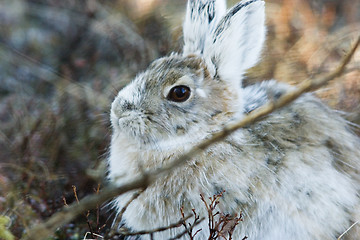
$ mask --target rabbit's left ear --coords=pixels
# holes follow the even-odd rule
[[[265,2],[261,0],[244,0],[240,2],[232,8],[224,16],[225,6],[225,2],[218,0],[189,0],[184,27],[184,38],[185,42],[184,51],[184,55],[192,53],[201,55],[207,63],[208,69],[213,76],[217,75],[222,79],[233,84],[234,87],[239,88],[241,84],[242,77],[246,70],[254,66],[258,62],[265,39],[266,28],[265,27],[265,11],[264,6]]]
[[[188,0],[185,20],[183,26],[184,44],[184,48],[183,53],[185,56],[189,54],[203,54],[206,40],[211,37],[217,26],[219,22],[226,13],[226,0]]]
[[[241,85],[242,77],[246,70],[252,67],[258,62],[265,39],[266,30],[265,25],[265,14],[264,1],[260,0],[251,0],[247,1],[242,1],[229,10],[219,23],[214,31],[211,39],[207,39],[203,56],[208,65],[215,65],[216,72],[221,78],[238,86]]]

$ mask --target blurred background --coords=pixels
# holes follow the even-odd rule
[[[111,132],[108,114],[111,102],[119,90],[140,71],[145,69],[152,60],[174,51],[182,51],[182,22],[186,4],[184,0],[0,0],[0,219],[7,219],[7,224],[0,222],[0,229],[6,229],[18,240],[30,226],[46,219],[65,205],[76,201],[89,194],[98,192],[104,184],[105,161],[110,139]],[[268,33],[268,38],[261,62],[249,71],[244,84],[275,78],[280,81],[294,84],[334,69],[341,58],[360,33],[360,0],[267,0],[266,4]],[[332,107],[343,112],[347,120],[360,125],[360,51],[358,50],[343,76],[315,93]],[[111,225],[113,214],[104,207],[99,206],[60,229],[50,239],[83,239],[87,231],[103,235]],[[229,8],[238,1],[228,1]]]

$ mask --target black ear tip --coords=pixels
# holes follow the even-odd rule
[[[234,15],[240,10],[243,8],[248,6],[253,3],[258,2],[264,2],[261,0],[252,0],[245,2],[241,2],[239,3],[231,9],[231,11],[226,15],[230,15],[228,16],[230,17]]]
[[[221,19],[226,13],[226,0],[188,0],[187,6],[186,15],[183,27],[184,41],[184,54],[194,53],[198,53],[203,54],[206,40],[208,38],[212,35],[213,30],[214,30]]]
[[[211,12],[211,14],[209,11],[208,20],[209,24],[214,18],[215,16],[215,12]]]

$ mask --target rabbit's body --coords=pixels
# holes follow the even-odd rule
[[[212,146],[154,183],[129,205],[123,216],[125,226],[135,231],[156,229],[180,221],[180,208],[184,207],[185,214],[190,214],[193,207],[200,216],[207,217],[207,211],[199,195],[210,196],[226,190],[219,204],[220,212],[234,214],[243,213],[243,220],[236,228],[232,239],[241,239],[246,236],[253,240],[298,239],[334,239],[347,229],[351,224],[359,219],[359,197],[360,141],[349,129],[346,121],[310,94],[306,94],[290,105],[271,114],[260,121],[237,131],[223,141]],[[241,81],[242,72],[234,79],[233,73],[227,68],[230,60],[226,58],[227,50],[216,49],[223,47],[218,41],[225,41],[222,35],[232,38],[232,25],[250,18],[256,22],[264,15],[257,9],[263,7],[263,1],[250,1],[240,6],[235,6],[209,34],[214,41],[203,40],[213,47],[202,46],[202,42],[189,46],[195,39],[190,39],[183,55],[174,54],[156,61],[143,73],[121,91],[114,101],[111,110],[111,119],[114,131],[109,161],[109,179],[118,184],[124,184],[144,170],[155,169],[164,166],[229,122],[237,120],[270,100],[278,98],[291,87],[271,81],[243,88],[238,87],[236,82]],[[222,1],[204,1],[189,1],[187,27],[194,17],[189,12],[189,8],[203,11],[215,8],[223,9]],[[154,239],[169,239],[185,230],[181,227],[155,233]],[[197,235],[197,239],[207,239],[209,235],[208,223],[206,219],[195,229],[203,229]],[[254,64],[261,48],[254,47],[256,53],[243,51],[242,59],[254,59],[252,64],[243,64],[248,67]],[[118,210],[122,209],[130,198],[131,192],[117,198],[116,203]],[[356,240],[354,229],[347,237]],[[219,18],[209,16],[208,21]],[[195,4],[203,4],[208,7],[200,7]],[[257,31],[261,37],[263,29]],[[200,53],[194,51],[200,47]]]
[[[168,176],[160,179],[131,204],[125,213],[126,226],[136,231],[166,226],[176,222],[181,218],[180,209],[183,205],[188,213],[193,207],[200,216],[207,216],[206,208],[199,195],[211,196],[223,190],[227,191],[220,200],[220,208],[222,212],[234,214],[243,212],[244,219],[236,229],[235,240],[247,236],[251,239],[334,239],[356,220],[356,209],[359,205],[358,190],[358,172],[360,155],[358,150],[359,140],[348,129],[347,123],[334,112],[326,107],[317,99],[310,95],[306,95],[297,100],[293,104],[274,113],[257,123],[236,132],[224,141],[210,148],[173,172]],[[122,140],[115,148],[123,153],[131,153],[131,158],[116,159],[116,166],[127,166],[123,173],[111,172],[111,174],[125,174],[131,178],[139,173],[139,163],[148,164],[152,167],[160,167],[193,146],[193,142],[177,144],[168,150],[136,152],[129,149],[138,147],[125,145]],[[271,81],[245,88],[246,97],[245,105],[255,109],[267,101],[267,97],[278,96],[287,86]],[[168,239],[183,231],[183,228],[176,228],[155,236],[155,239]],[[206,219],[198,228],[202,228],[197,239],[205,239],[209,232]],[[127,202],[128,194],[118,199],[119,209]]]

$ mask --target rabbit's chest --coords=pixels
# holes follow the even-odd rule
[[[206,163],[205,160],[209,161],[209,154],[197,157],[190,163],[186,164],[175,169],[166,176],[159,179],[145,190],[131,205],[135,209],[143,214],[146,221],[150,222],[153,220],[147,218],[151,217],[160,218],[170,218],[165,222],[170,223],[177,221],[181,218],[181,213],[180,209],[183,208],[187,213],[191,213],[193,208],[198,213],[204,213],[206,216],[206,205],[199,195],[202,194],[206,200],[215,195],[225,191],[219,205],[222,212],[231,213],[239,213],[240,209],[240,203],[248,201],[249,196],[247,186],[243,184],[247,181],[240,176],[233,175],[238,171],[235,167],[226,167],[220,158],[215,160],[216,156],[212,156],[212,164]]]

